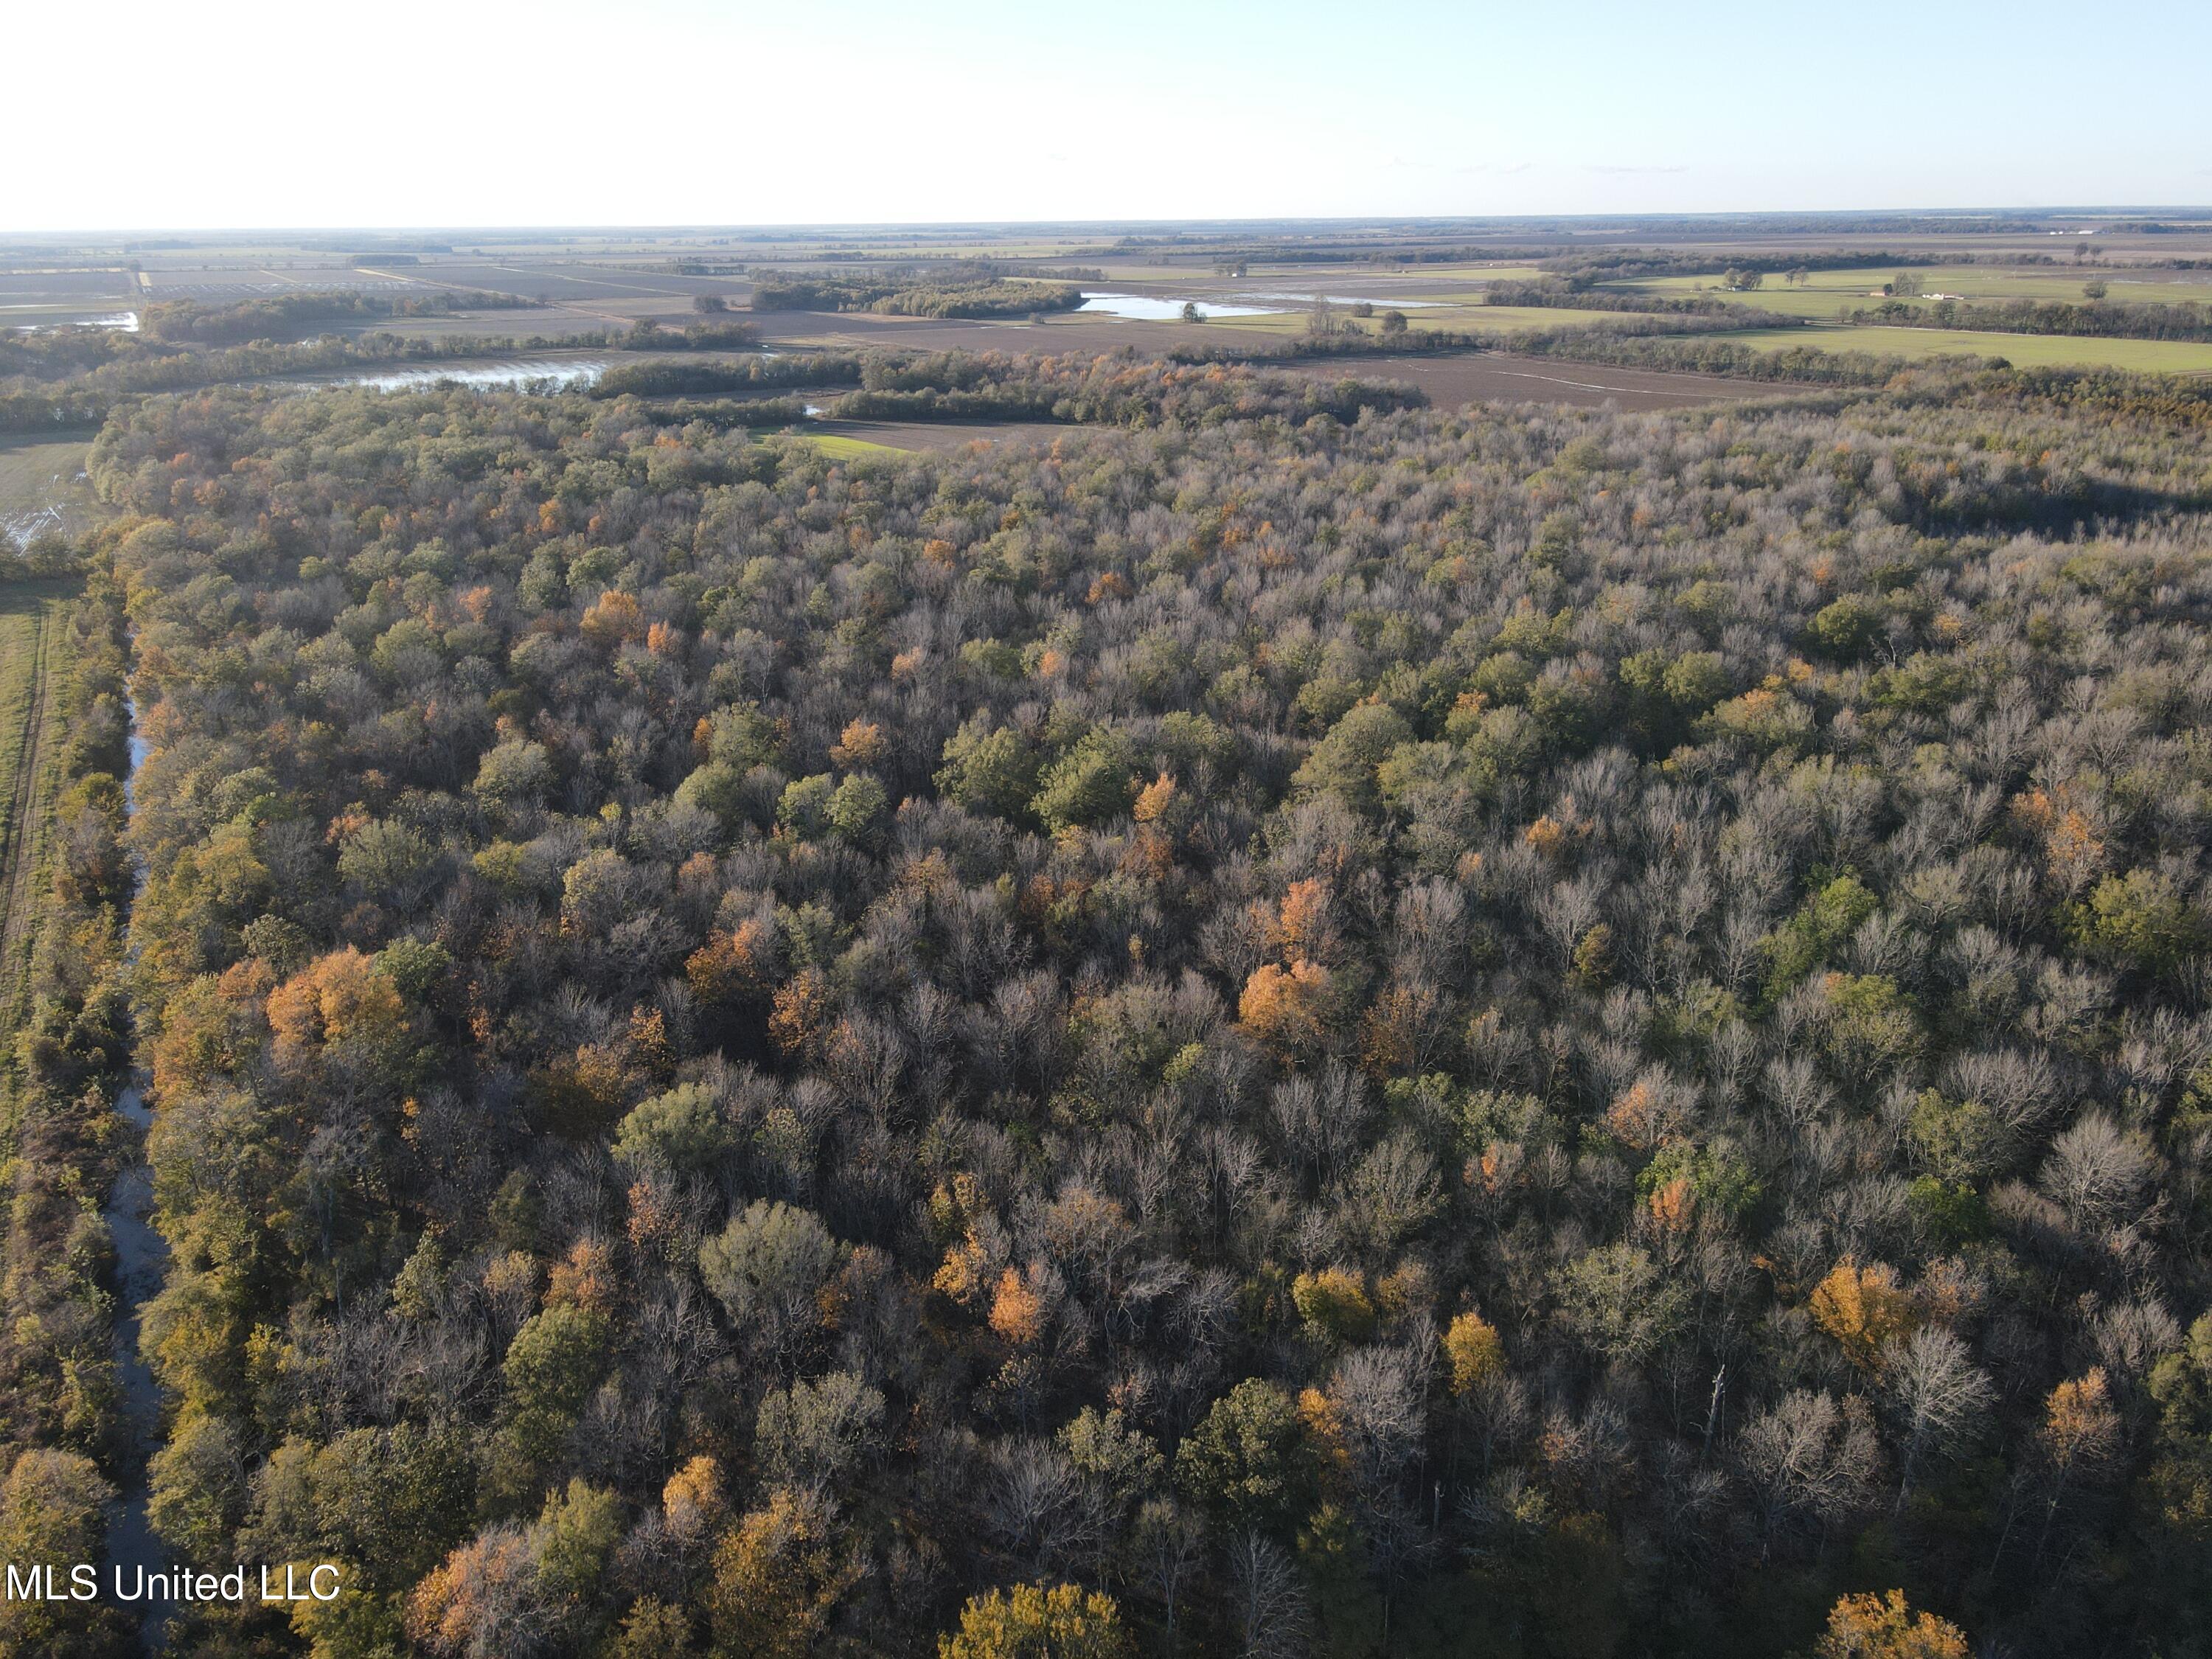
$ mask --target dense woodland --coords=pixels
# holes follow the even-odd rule
[[[927,273],[888,272],[878,276],[763,275],[756,278],[750,305],[755,311],[866,311],[882,314],[946,319],[1013,318],[1075,309],[1084,302],[1080,289],[1072,283],[1014,280],[987,269],[967,270],[954,267]]]
[[[216,392],[120,412],[94,448],[95,483],[119,516],[85,549],[108,680],[84,693],[87,782],[60,894],[94,942],[115,937],[126,847],[146,871],[129,938],[49,965],[40,1009],[56,1191],[89,1151],[126,1027],[149,1074],[158,1218],[174,1254],[145,1342],[172,1406],[150,1514],[187,1559],[343,1560],[348,1595],[296,1615],[196,1613],[178,1647],[203,1655],[1369,1655],[2199,1654],[2212,1643],[2212,1076],[2208,434],[2150,406],[2071,403],[1973,380],[1670,415],[1422,410],[1386,388],[1273,379],[1243,368],[950,359],[878,371],[884,398],[1030,385],[1145,418],[1038,447],[848,463],[622,398]],[[115,1455],[94,1358],[40,1370],[21,1345],[5,1515],[96,1517]],[[100,1223],[49,1199],[43,1252],[10,1237],[10,1291],[64,1328],[96,1274]],[[121,845],[115,685],[126,614],[147,759]]]
[[[142,331],[160,341],[222,346],[307,337],[329,323],[439,316],[474,310],[538,308],[543,302],[520,295],[481,290],[424,289],[422,292],[389,296],[352,290],[302,290],[216,305],[188,300],[155,302],[144,307],[140,319]]]
[[[1038,356],[983,353],[819,352],[763,357],[647,362],[611,368],[585,393],[592,399],[676,398],[654,410],[655,418],[672,427],[790,424],[814,414],[839,420],[949,422],[1012,419],[1136,428],[1166,424],[1195,427],[1253,420],[1356,419],[1363,410],[1420,407],[1425,395],[1404,384],[1345,376],[1331,380],[1137,357],[1133,353]]]

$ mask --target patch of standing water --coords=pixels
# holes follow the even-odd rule
[[[30,513],[0,517],[0,538],[18,552],[27,550],[31,541],[41,532],[50,528],[58,530],[63,527],[63,517],[58,508],[49,506]]]
[[[1201,318],[1262,315],[1282,309],[1279,307],[1248,306],[1216,301],[1116,293],[1085,291],[1079,313],[1102,314],[1140,320],[1171,320],[1182,318],[1186,304],[1195,304]]]
[[[111,330],[131,333],[138,333],[140,326],[139,314],[135,310],[89,317],[64,319],[46,323],[15,325],[15,332],[33,333],[55,331],[66,327]],[[0,309],[27,309],[34,307],[9,306]]]
[[[111,1511],[106,1540],[107,1571],[102,1582],[112,1589],[120,1579],[136,1583],[140,1573],[152,1573],[168,1565],[166,1553],[152,1532],[148,1512],[149,1486],[144,1458],[161,1438],[161,1389],[139,1351],[142,1310],[161,1290],[167,1256],[167,1244],[152,1224],[152,1171],[142,1154],[116,1179],[101,1212],[116,1250],[118,1306],[112,1336],[121,1409],[131,1450],[123,1491]],[[128,767],[124,787],[126,815],[137,811],[136,781],[149,747],[138,730],[138,708],[135,696],[128,697]],[[116,1099],[115,1109],[131,1127],[132,1137],[141,1144],[152,1122],[152,1111],[144,1100],[143,1078],[135,1074]],[[149,1652],[162,1649],[171,1603],[166,1597],[139,1601],[141,1640]],[[143,866],[134,873],[134,894],[145,879]]]
[[[1389,297],[1322,295],[1310,292],[1261,290],[1241,291],[1239,297],[1261,300],[1291,301],[1309,305],[1324,301],[1332,305],[1347,307],[1371,305],[1379,310],[1395,308],[1401,310],[1445,307],[1449,302]]]
[[[316,387],[362,387],[384,392],[425,390],[447,382],[477,390],[512,390],[541,385],[564,391],[595,384],[611,365],[604,361],[530,359],[486,364],[434,364],[368,372],[319,379],[307,383]]]

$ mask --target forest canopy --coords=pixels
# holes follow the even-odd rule
[[[173,1407],[150,1508],[163,1538],[200,1558],[343,1560],[348,1595],[322,1613],[197,1613],[185,1651],[575,1653],[1827,1654],[2190,1652],[2205,1641],[2212,1488],[2211,1066],[2205,432],[2003,399],[1870,393],[1661,415],[1312,404],[1246,368],[949,360],[872,371],[885,405],[1040,386],[1144,429],[855,462],[664,415],[635,398],[214,392],[118,412],[91,469],[118,519],[88,552],[129,615],[145,760],[126,842],[147,872],[130,921],[160,1224],[174,1255],[145,1343]]]

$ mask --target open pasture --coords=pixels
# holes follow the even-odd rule
[[[1562,307],[1491,306],[1476,303],[1429,306],[1405,311],[1409,330],[1503,334],[1530,330],[1587,325],[1620,321],[1620,313]],[[1213,319],[1201,326],[1296,337],[1307,333],[1310,308],[1302,307],[1284,313]],[[1345,307],[1338,307],[1338,316],[1346,327],[1370,333],[1381,332],[1380,312],[1389,307],[1378,303],[1376,316],[1364,319],[1351,315]],[[1164,325],[1186,329],[1201,325],[1175,323]]]
[[[1861,309],[1882,304],[1881,289],[1902,269],[1917,276],[1924,292],[1910,302],[1929,306],[1937,294],[1979,303],[2024,300],[2044,303],[2081,301],[2085,283],[2102,281],[2111,300],[2139,303],[2212,302],[2212,280],[2203,274],[2134,267],[2119,270],[1938,265],[1814,271],[1799,285],[1770,274],[1758,289],[1741,293],[1723,289],[1715,276],[1683,276],[1644,279],[1605,286],[1621,291],[1678,297],[1697,295],[1783,314],[1829,319],[1841,309]]]
[[[9,556],[40,532],[51,529],[68,535],[85,527],[94,501],[82,475],[90,439],[89,434],[64,439],[38,441],[17,438],[0,439],[0,556]]]
[[[0,584],[0,1013],[11,1027],[22,1003],[33,932],[32,924],[48,825],[52,768],[46,763],[58,722],[58,701],[49,694],[63,668],[67,637],[63,612],[78,585],[74,579]]]
[[[1791,330],[1750,330],[1723,336],[1767,350],[1807,346],[1832,352],[1854,351],[1920,360],[1952,355],[2002,358],[2018,367],[2104,367],[2132,372],[2197,374],[2212,374],[2212,343],[2103,338],[1922,328],[1827,326]]]
[[[789,435],[809,445],[825,456],[836,459],[851,459],[882,456],[906,457],[915,453],[915,447],[878,441],[874,438],[854,435],[867,428],[857,427],[834,432],[793,431]]]

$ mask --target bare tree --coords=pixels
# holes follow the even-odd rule
[[[1742,1476],[1753,1492],[1760,1525],[1762,1560],[1780,1533],[1796,1522],[1822,1532],[1843,1521],[1863,1500],[1878,1455],[1875,1435],[1863,1404],[1840,1406],[1829,1394],[1793,1389],[1752,1421],[1739,1437],[1735,1451]]]
[[[2137,1138],[2123,1132],[2106,1113],[2091,1112],[2057,1138],[2038,1179],[2044,1193],[2062,1207],[2077,1230],[2101,1230],[2118,1224],[2137,1207],[2139,1197],[2154,1170],[2152,1156]]]
[[[1204,1527],[1199,1513],[1170,1497],[1148,1499],[1139,1509],[1133,1525],[1129,1547],[1133,1578],[1159,1601],[1163,1612],[1166,1650],[1174,1651],[1179,1599],[1184,1586],[1200,1564],[1204,1545]]]
[[[1231,1539],[1229,1547],[1229,1571],[1233,1596],[1232,1609],[1243,1659],[1298,1659],[1307,1652],[1310,1638],[1310,1617],[1297,1565],[1282,1547],[1256,1531],[1246,1531]]]
[[[1897,1505],[1901,1508],[1923,1457],[1942,1454],[1970,1437],[1996,1395],[1989,1376],[1972,1364],[1966,1345],[1954,1334],[1939,1325],[1919,1328],[1887,1353],[1885,1383],[1905,1430]]]
[[[1066,1453],[1049,1441],[1024,1437],[1000,1442],[993,1449],[990,1471],[982,1496],[983,1517],[990,1535],[1030,1571],[1046,1574],[1079,1559],[1095,1547],[1097,1516],[1086,1498],[1082,1478]]]

